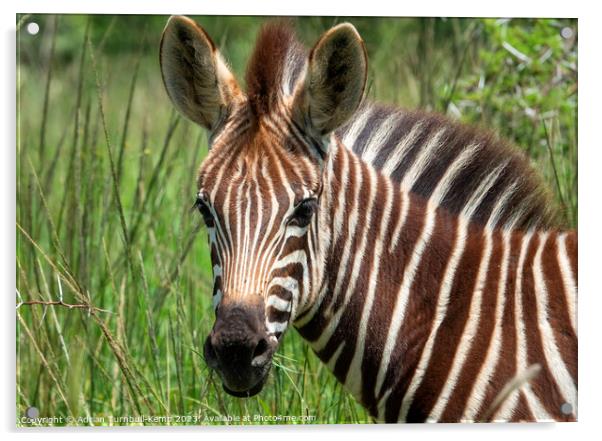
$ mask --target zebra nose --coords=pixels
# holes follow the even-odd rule
[[[258,367],[268,361],[266,356],[268,352],[269,347],[267,338],[257,338],[253,336],[241,339],[238,335],[212,333],[208,338],[206,344],[206,351],[214,367],[218,367],[223,370],[232,367],[241,373],[248,367]]]
[[[216,321],[211,333],[205,342],[204,353],[208,366],[218,371],[228,392],[244,392],[251,389],[262,380],[269,368],[269,364],[273,350],[265,328],[263,308],[235,305],[222,305],[219,309]]]

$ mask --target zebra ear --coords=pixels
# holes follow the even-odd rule
[[[193,121],[208,129],[213,131],[228,111],[231,104],[242,97],[242,93],[235,79],[209,36],[199,25],[189,18],[181,16],[172,16],[168,21],[163,33],[160,46],[160,62],[163,81],[168,94],[178,111]]]
[[[349,23],[342,23],[332,28],[324,34],[310,52],[305,78],[299,81],[295,94],[294,109],[294,116],[306,126],[310,126],[315,135],[322,136],[326,135],[342,125],[355,111],[361,102],[365,87],[367,75],[367,56],[364,43],[354,26]]]

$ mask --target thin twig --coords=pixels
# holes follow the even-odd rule
[[[126,255],[128,258],[128,265],[131,260],[131,242],[129,238],[128,229],[119,192],[117,173],[113,156],[105,115],[102,99],[103,95],[103,91],[100,80],[96,57],[95,56],[91,40],[88,37],[88,42],[89,50],[96,81],[96,89],[98,101],[99,111],[101,118],[109,160],[111,173],[113,184],[114,196],[118,211],[122,229],[123,238],[126,250]]]
[[[534,364],[527,367],[524,371],[520,372],[508,381],[494,399],[492,403],[479,421],[480,422],[488,422],[502,405],[510,396],[514,392],[519,391],[524,385],[528,383],[540,373],[541,369],[541,364]]]
[[[53,368],[48,361],[44,352],[39,346],[33,334],[20,314],[17,311],[17,317],[22,327],[28,336],[35,350],[38,354],[42,363],[49,375],[56,385],[58,393],[65,405],[70,415],[75,417],[75,415],[66,396],[65,388],[61,381],[60,376]]]
[[[564,199],[562,190],[556,165],[552,148],[550,136],[544,118],[540,118],[542,123],[545,135],[547,149],[549,153],[550,157],[551,164],[554,175],[556,185],[559,198],[563,209],[563,213],[566,219],[567,213],[567,207]]]
[[[109,313],[113,312],[108,310],[103,309],[87,304],[70,304],[66,303],[61,300],[55,301],[31,300],[29,301],[25,301],[19,302],[16,306],[17,309],[25,305],[29,306],[33,305],[56,306],[60,306],[65,307],[69,309],[84,309],[89,311],[92,310],[100,312]]]
[[[52,31],[52,36],[50,50],[48,58],[48,63],[46,75],[45,91],[44,96],[42,115],[42,119],[40,127],[39,142],[39,147],[40,157],[44,160],[44,155],[46,143],[46,129],[48,116],[50,89],[52,78],[52,62],[54,58],[57,37],[58,17],[54,16]]]
[[[452,85],[449,92],[446,97],[442,107],[443,112],[447,113],[454,96],[458,82],[460,78],[471,44],[479,28],[475,25],[467,32],[468,36],[462,52],[462,55],[457,67]]]

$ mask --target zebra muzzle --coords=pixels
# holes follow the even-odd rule
[[[271,366],[272,356],[277,347],[277,340],[270,338],[265,327],[264,310],[263,305],[246,305],[236,304],[232,305],[223,305],[219,308],[214,326],[204,345],[204,357],[209,367],[217,372],[222,380],[224,390],[231,395],[239,397],[250,397],[260,392],[266,380]]]

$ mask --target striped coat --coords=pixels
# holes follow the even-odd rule
[[[559,420],[570,420],[573,416],[562,413],[562,404],[567,403],[576,408],[577,359],[576,330],[576,234],[553,231],[515,231],[476,224],[467,214],[454,216],[440,206],[441,192],[427,200],[402,190],[341,146],[329,159],[329,184],[323,196],[323,216],[317,231],[331,231],[321,295],[308,302],[309,307],[298,314],[294,325],[335,375],[379,420],[394,421]],[[515,390],[496,412],[490,412],[490,404],[509,381],[535,363],[541,365],[541,371],[522,391]],[[348,209],[337,204],[342,192]],[[356,238],[349,244],[348,236]]]

